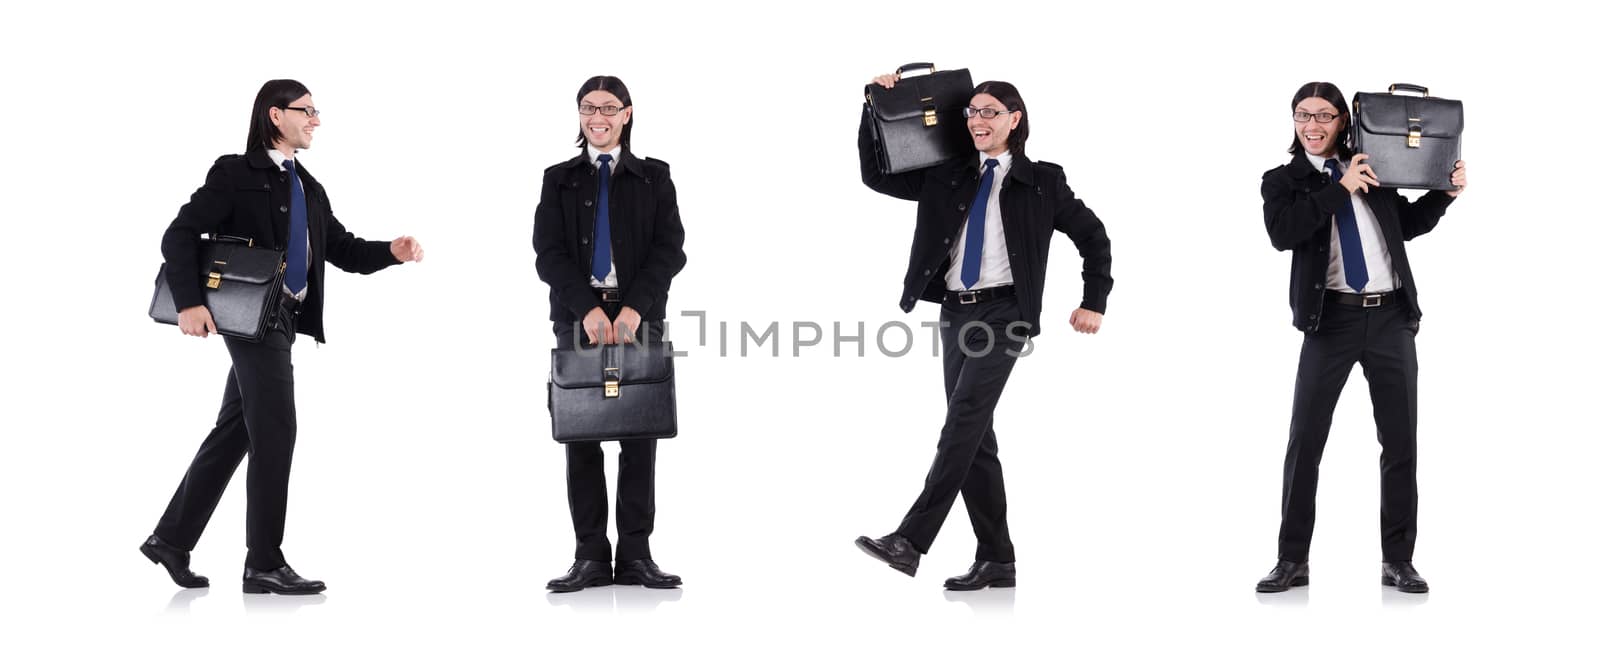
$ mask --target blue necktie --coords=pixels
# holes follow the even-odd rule
[[[599,179],[595,228],[595,245],[591,273],[596,281],[603,281],[610,272],[611,264],[611,240],[609,208],[609,183],[611,172],[609,166],[612,156],[608,154],[602,154],[598,156],[599,168]]]
[[[290,187],[290,224],[284,283],[290,293],[297,295],[306,287],[308,221],[305,194],[297,172],[296,163],[293,159],[282,162],[288,172]]]
[[[1369,281],[1360,235],[1357,227],[1351,199],[1347,197],[1343,199],[1342,204],[1335,214],[1346,283],[1359,293]],[[1331,170],[1334,182],[1341,180],[1343,173],[1337,160],[1331,158],[1326,160],[1325,167]]]
[[[978,282],[983,258],[982,253],[987,206],[994,179],[994,170],[999,165],[996,159],[990,158],[985,161],[985,167],[976,196],[970,210],[963,253],[963,263],[960,276],[964,287],[970,289]]]

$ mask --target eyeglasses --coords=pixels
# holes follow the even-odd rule
[[[1339,117],[1339,113],[1326,112],[1312,113],[1300,111],[1293,112],[1293,118],[1295,122],[1303,123],[1308,122],[1313,119],[1321,123],[1328,123]]]
[[[971,118],[974,116],[979,116],[985,119],[992,119],[997,117],[997,115],[1014,113],[1014,110],[999,110],[988,108],[977,108],[969,106],[963,109],[963,114],[964,118]]]
[[[587,104],[579,104],[578,109],[579,113],[586,116],[593,115],[597,112],[606,117],[614,116],[620,112],[626,106],[605,105],[607,106],[598,106]]]
[[[320,116],[320,112],[317,108],[310,106],[300,107],[291,106],[283,108],[299,111],[306,114],[309,118],[316,118]]]

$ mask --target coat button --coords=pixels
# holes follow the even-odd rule
[[[1309,319],[1313,320],[1317,320],[1319,315],[1315,314],[1310,314]]]
[[[925,269],[923,273],[924,276],[927,276],[931,275],[931,270],[927,270]]]
[[[1320,290],[1324,287],[1322,283],[1317,283],[1314,285],[1314,289]]]
[[[583,245],[587,245],[589,242],[588,238],[586,236],[580,238],[580,244]]]
[[[586,200],[585,199],[584,204],[585,207],[589,207],[593,204],[592,200]]]
[[[943,244],[948,246],[951,242],[951,241],[948,237],[943,239]]]
[[[281,206],[280,207],[280,212],[285,213],[289,212],[289,208],[287,205],[283,205]]]
[[[959,203],[957,207],[959,211],[965,211],[967,207],[968,206],[964,203]]]

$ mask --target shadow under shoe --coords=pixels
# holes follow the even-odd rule
[[[1256,585],[1256,592],[1270,593],[1283,592],[1293,587],[1305,586],[1309,584],[1309,562],[1295,562],[1284,560],[1279,560],[1276,566],[1262,579]]]
[[[174,583],[185,588],[201,588],[210,586],[208,578],[194,573],[189,569],[190,552],[172,545],[152,534],[140,546],[139,551],[152,562],[163,566]]]
[[[579,591],[589,587],[608,586],[613,584],[612,570],[610,562],[606,561],[580,559],[575,561],[567,573],[548,582],[546,588],[555,593],[567,593]]]
[[[915,577],[921,555],[908,539],[897,534],[890,534],[878,539],[873,539],[863,536],[856,538],[855,543],[862,551],[887,564],[892,568],[909,576]]]
[[[974,563],[965,574],[947,579],[944,584],[946,589],[958,591],[969,591],[982,589],[988,587],[1007,588],[1016,586],[1016,575],[1015,564],[979,560]]]

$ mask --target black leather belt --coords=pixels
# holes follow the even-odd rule
[[[594,291],[597,298],[604,303],[617,303],[621,302],[620,289],[614,288],[595,288]]]
[[[1381,293],[1357,294],[1334,291],[1327,291],[1326,299],[1335,303],[1348,306],[1357,306],[1369,308],[1395,304],[1399,297],[1399,293],[1394,291]]]
[[[990,288],[966,291],[946,291],[944,298],[944,304],[950,305],[959,304],[976,304],[998,298],[1009,297],[1015,295],[1015,289],[1013,285],[1003,285]]]

